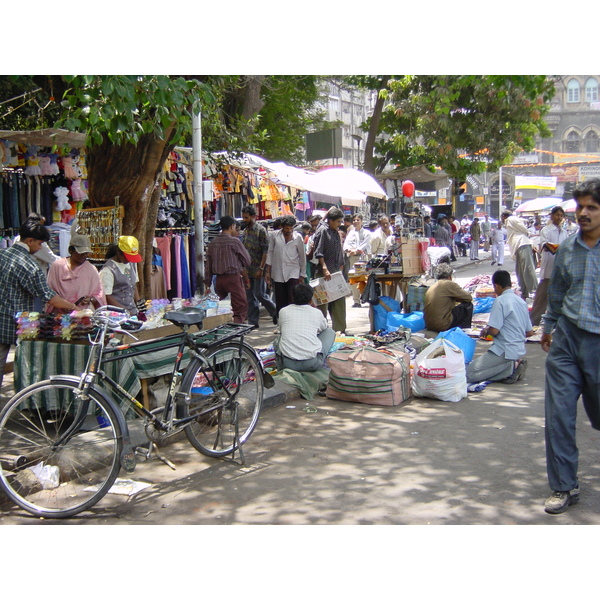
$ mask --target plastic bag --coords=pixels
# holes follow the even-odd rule
[[[485,313],[490,312],[495,299],[491,297],[485,297],[481,298],[473,298],[473,314],[480,313]]]
[[[400,307],[399,302],[392,298],[387,296],[380,296],[378,305],[372,305],[373,313],[373,330],[378,331],[385,330],[387,325],[387,316],[389,311],[399,311]]]
[[[419,311],[406,314],[401,314],[397,312],[392,312],[388,313],[386,323],[386,331],[394,331],[401,327],[409,328],[413,333],[425,329],[424,313]]]
[[[450,402],[457,402],[467,396],[467,390],[466,371],[463,352],[454,344],[443,338],[438,338],[417,355],[415,359],[414,372],[412,384],[412,391],[415,396],[428,397]]]
[[[456,327],[439,333],[435,339],[443,338],[451,342],[463,351],[465,363],[466,365],[473,360],[473,358],[476,346],[476,340],[470,337],[459,327]]]

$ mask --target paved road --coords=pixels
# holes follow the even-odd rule
[[[251,440],[245,447],[247,462],[245,468],[232,461],[219,461],[200,456],[183,440],[162,450],[177,467],[175,471],[160,461],[140,462],[133,478],[153,485],[130,499],[109,495],[91,512],[60,523],[97,525],[116,524],[423,524],[600,524],[600,465],[597,448],[600,434],[590,428],[581,410],[579,427],[581,502],[562,516],[546,516],[541,505],[549,492],[546,484],[544,450],[543,388],[545,355],[538,344],[527,344],[529,364],[526,381],[510,386],[495,383],[457,403],[415,398],[399,407],[379,407],[339,402],[317,397],[311,401],[300,400],[265,411]],[[41,523],[0,500],[0,524]],[[492,268],[489,262],[468,266],[457,273],[460,283]],[[367,328],[366,309],[348,309],[352,329]],[[272,335],[267,317],[263,319],[256,344]],[[514,266],[507,260],[505,267],[510,271]],[[478,343],[478,353],[487,348]]]

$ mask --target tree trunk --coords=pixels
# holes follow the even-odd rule
[[[385,100],[379,93],[382,90],[386,88],[391,76],[384,76],[382,79],[370,124],[364,151],[364,171],[372,175],[375,175],[375,162],[374,151],[375,141],[379,131],[379,126]]]
[[[152,241],[154,237],[164,164],[173,147],[170,142],[173,130],[168,128],[164,140],[157,139],[151,134],[142,137],[137,145],[130,144],[116,145],[106,140],[101,144],[88,148],[87,156],[88,178],[88,192],[92,207],[114,206],[116,196],[125,210],[121,235],[131,235],[138,239],[143,260],[139,274],[139,290],[142,297],[149,298],[152,256]]]

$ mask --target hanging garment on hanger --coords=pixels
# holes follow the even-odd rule
[[[184,235],[180,236],[180,260],[181,268],[182,296],[180,297],[187,299],[192,297],[193,293],[190,284],[188,262],[186,248],[186,244],[185,239],[189,236]]]
[[[170,247],[171,241],[171,236],[166,235],[162,237],[155,237],[158,249],[163,260],[163,271],[165,279],[165,289],[170,292],[171,288],[171,251]]]
[[[181,236],[175,235],[174,237],[173,246],[175,258],[176,272],[176,289],[177,297],[184,298],[182,295],[181,258]]]

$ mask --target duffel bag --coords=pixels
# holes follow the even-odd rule
[[[330,354],[327,360],[330,371],[327,387],[327,397],[332,399],[369,404],[391,406],[398,405],[410,397],[410,358],[408,354],[383,348],[364,347],[359,349],[341,350]]]

